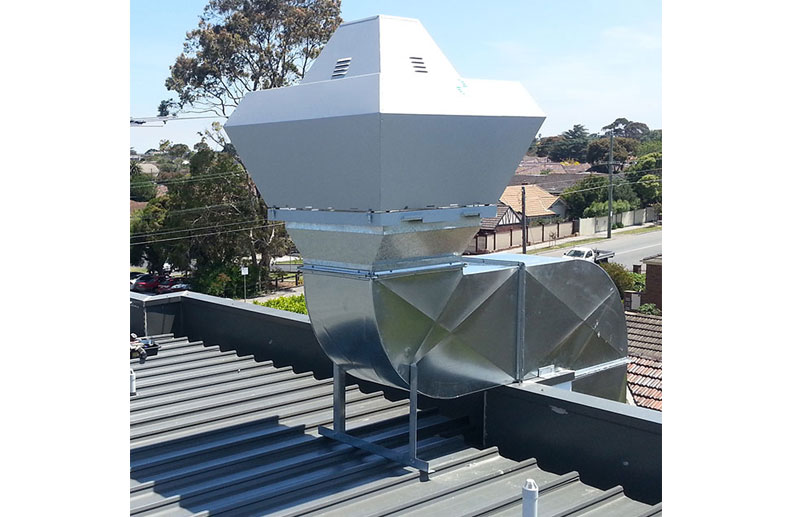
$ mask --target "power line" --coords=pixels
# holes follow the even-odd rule
[[[196,207],[187,209],[171,210],[167,210],[167,213],[164,215],[167,217],[173,214],[193,212],[210,209],[224,207],[235,207],[235,205],[230,203],[222,203],[224,204],[209,205],[200,207]],[[141,214],[141,218],[144,216],[150,218],[154,216],[154,214]]]
[[[137,238],[141,237],[167,234],[194,231],[198,231],[206,229],[211,229],[234,225],[235,224],[246,224],[255,222],[255,220],[238,221],[203,227],[193,227],[170,230],[162,230],[150,232],[130,234],[130,238]],[[167,211],[166,216],[170,216],[171,214],[191,212],[221,207],[235,206],[231,204],[219,204],[187,209]],[[592,187],[584,189],[580,189],[570,193],[583,192],[605,188],[609,188],[609,185],[601,185],[603,186]],[[632,182],[621,182],[613,186],[617,188],[621,185],[629,185],[639,183],[639,180]],[[658,178],[655,181],[662,183],[662,178]],[[568,195],[561,192],[560,196]],[[151,213],[149,216],[153,216]]]
[[[172,214],[193,212],[197,211],[210,209],[224,207],[234,207],[235,205],[228,203],[222,203],[224,204],[209,205],[205,206],[186,209],[172,210],[168,210],[166,217]]]
[[[578,192],[582,192],[604,188],[609,188],[609,185],[604,185],[602,186],[576,190],[567,194],[562,193],[558,196],[570,195]],[[617,188],[622,185],[625,185],[639,183],[639,180],[632,182],[623,182],[613,185],[613,188]],[[658,178],[655,181],[662,183],[662,178]]]
[[[157,181],[152,178],[150,181],[158,185],[162,185],[186,183],[202,181],[208,181],[221,178],[235,176],[247,176],[247,172],[239,171],[240,172],[219,173],[186,178],[176,178],[165,180]],[[149,181],[134,181],[136,182],[130,182],[131,187],[150,185]]]
[[[227,230],[210,233],[203,233],[198,235],[177,237],[154,240],[148,240],[130,243],[130,246],[151,244],[155,243],[197,238],[241,231],[248,231],[256,229],[260,229],[270,227],[279,226],[285,223],[281,222],[275,223],[231,230]]]
[[[545,182],[549,184],[568,183],[576,183],[582,181],[588,177],[605,177],[603,176],[594,176],[594,174],[600,174],[605,175],[608,173],[587,172],[583,173],[558,173],[561,174],[572,174],[584,176],[582,179],[574,178],[554,180],[548,180]],[[662,171],[662,168],[656,168],[654,169],[649,169],[637,171],[624,171],[616,174],[627,174],[630,172],[639,172],[644,173]],[[547,178],[551,178],[552,174],[543,175],[527,174],[515,174],[514,176]],[[511,186],[533,185],[542,186],[539,182],[527,184],[523,183],[518,185],[508,185]]]
[[[147,126],[150,127],[164,127],[167,122],[177,120],[186,120],[209,119],[228,118],[228,117],[219,115],[211,116],[185,117],[180,117],[173,115],[169,115],[167,116],[145,117],[130,117],[130,127],[146,127],[146,124],[157,123],[162,123],[162,126]]]
[[[238,221],[208,226],[198,227],[194,227],[171,230],[165,230],[141,233],[130,234],[130,238],[135,238],[175,233],[194,231],[198,231],[208,229],[213,229],[228,226],[235,225],[248,224],[258,222],[258,220],[254,219],[247,221]]]

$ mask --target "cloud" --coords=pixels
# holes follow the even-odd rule
[[[603,30],[601,35],[605,43],[619,48],[628,49],[657,50],[661,48],[661,37],[642,30],[638,30],[634,28],[621,26],[617,26]]]

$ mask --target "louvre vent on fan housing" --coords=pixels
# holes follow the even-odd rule
[[[418,73],[426,73],[428,72],[425,65],[424,61],[422,57],[410,57],[410,58],[414,71]]]
[[[345,76],[349,68],[351,60],[351,57],[347,57],[338,59],[335,65],[331,79],[340,78]]]

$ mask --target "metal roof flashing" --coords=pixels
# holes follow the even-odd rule
[[[615,418],[626,418],[653,424],[662,424],[662,413],[657,411],[603,398],[559,388],[548,382],[526,382],[521,384],[516,383],[503,386],[503,388],[512,389],[540,395],[559,402],[573,404],[579,407],[585,407],[599,411],[603,411],[610,414]]]

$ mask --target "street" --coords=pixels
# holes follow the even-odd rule
[[[582,244],[581,246],[613,251],[615,252],[615,257],[610,261],[624,265],[631,272],[633,264],[640,264],[643,258],[661,253],[662,249],[661,241],[662,237],[662,230],[638,234],[624,234],[612,233],[612,239],[599,241],[594,243]],[[538,254],[546,256],[560,256],[571,248],[565,248],[539,253]]]

